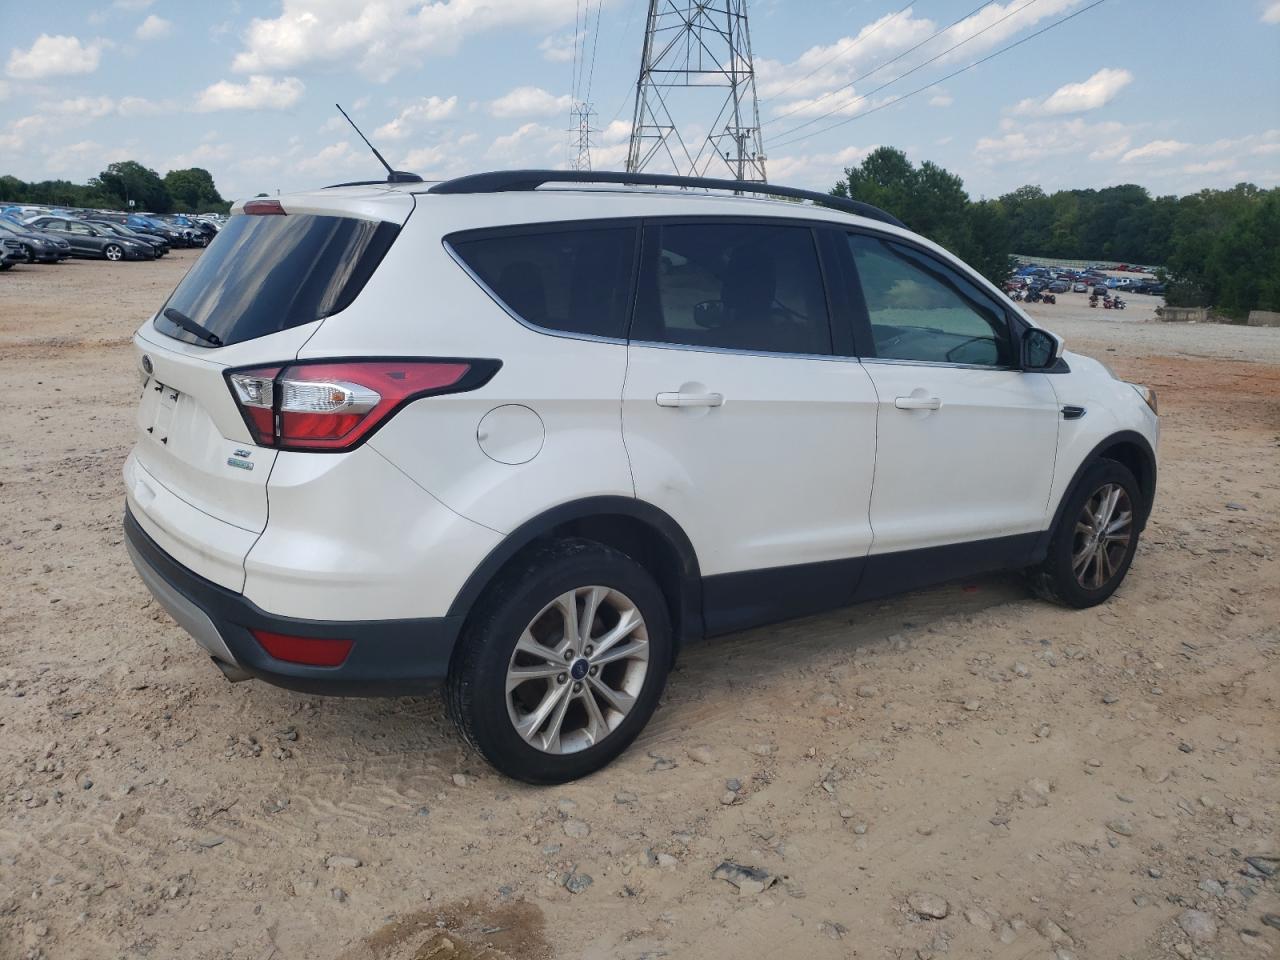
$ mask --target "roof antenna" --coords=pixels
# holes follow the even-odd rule
[[[397,171],[392,168],[381,154],[365,136],[339,103],[334,105],[365,143],[388,172],[387,183],[414,183],[423,182],[420,176],[411,172]]]

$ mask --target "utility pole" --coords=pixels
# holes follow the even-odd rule
[[[742,181],[767,181],[745,0],[650,0],[626,171],[639,173],[649,167],[690,176],[726,175]]]
[[[591,124],[591,120],[595,115],[591,103],[584,101],[575,101],[570,111],[571,125],[569,132],[577,135],[570,147],[576,149],[576,156],[570,159],[570,169],[588,172],[592,169],[591,160],[592,134],[598,132]]]

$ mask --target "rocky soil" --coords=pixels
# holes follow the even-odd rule
[[[153,264],[68,263],[0,275],[0,590],[0,958],[127,958],[383,960],[482,958],[1101,958],[1280,958],[1280,365],[1280,331],[1119,323],[1059,315],[1071,345],[1160,390],[1164,424],[1159,501],[1128,580],[1108,605],[1076,613],[1033,600],[1016,577],[983,578],[699,645],[682,660],[652,726],[618,763],[588,781],[545,790],[504,781],[459,743],[435,697],[335,701],[225,680],[145,593],[122,548],[120,465],[128,449],[137,385],[126,342],[134,326],[161,302],[194,253]]]

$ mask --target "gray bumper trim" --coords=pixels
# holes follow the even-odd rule
[[[209,616],[202,610],[176,590],[137,552],[132,543],[126,540],[126,545],[131,559],[139,575],[152,594],[169,615],[215,659],[228,666],[236,666],[237,662]]]

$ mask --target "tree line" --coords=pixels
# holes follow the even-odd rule
[[[1174,306],[1210,306],[1220,313],[1239,318],[1253,309],[1280,310],[1280,188],[1264,190],[1245,182],[1227,190],[1205,190],[1185,196],[1152,196],[1144,187],[1129,184],[1099,189],[1060,190],[1048,195],[1038,186],[1025,186],[994,199],[970,200],[960,177],[926,160],[915,167],[901,150],[882,146],[867,156],[858,167],[849,168],[830,192],[868,202],[892,212],[912,229],[943,245],[998,284],[1010,275],[1013,253],[1041,258],[1150,265],[1169,281],[1165,301]]]
[[[220,196],[209,171],[196,167],[169,171],[162,177],[155,171],[135,161],[114,162],[85,185],[65,180],[26,182],[9,175],[0,175],[0,201],[43,205],[126,210],[131,199],[136,210],[157,213],[227,213],[231,205]]]

